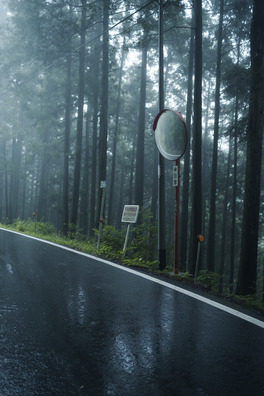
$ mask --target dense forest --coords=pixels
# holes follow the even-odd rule
[[[206,237],[201,247],[200,268],[223,275],[231,290],[240,294],[261,293],[263,289],[264,240],[263,209],[263,176],[262,151],[264,88],[264,4],[263,0],[163,0],[163,2],[142,0],[0,0],[1,50],[0,75],[0,222],[11,223],[16,219],[29,219],[36,213],[38,218],[54,225],[57,231],[67,236],[73,228],[90,238],[98,228],[103,191],[105,195],[104,224],[122,229],[121,217],[124,205],[137,204],[151,215],[154,224],[158,223],[158,152],[154,137],[153,124],[160,107],[160,37],[162,33],[164,61],[162,77],[164,88],[164,108],[174,109],[182,114],[187,123],[189,143],[181,162],[180,270],[194,275],[199,233]],[[172,266],[174,237],[174,211],[173,162],[164,160],[165,238],[167,253],[167,265]],[[163,21],[161,33],[160,22],[161,3]],[[106,182],[105,190],[100,183]]]

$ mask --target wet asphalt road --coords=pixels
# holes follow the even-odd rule
[[[243,396],[264,395],[264,329],[242,320],[199,301],[158,284],[100,262],[57,247],[8,232],[0,230],[0,395],[152,395],[221,395]]]

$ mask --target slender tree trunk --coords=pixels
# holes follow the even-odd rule
[[[71,55],[67,56],[66,89],[65,104],[65,115],[64,138],[64,162],[63,185],[63,232],[66,237],[68,234],[69,212],[69,161],[70,141],[71,119],[71,108],[72,104],[71,97]]]
[[[216,216],[216,196],[217,178],[218,156],[218,147],[219,125],[220,101],[221,68],[222,37],[223,25],[223,18],[224,0],[220,0],[220,11],[219,22],[218,35],[217,58],[216,77],[215,100],[214,132],[213,151],[212,165],[211,174],[211,185],[210,206],[209,219],[208,240],[207,263],[207,267],[208,271],[214,271],[215,265],[215,238]]]
[[[220,264],[220,268],[219,275],[220,273],[219,292],[222,293],[223,291],[223,278],[225,271],[225,264],[226,254],[225,256],[226,249],[226,245],[227,223],[227,209],[229,198],[229,177],[230,173],[231,153],[231,137],[230,135],[229,144],[229,149],[228,158],[226,183],[225,190],[223,208],[222,230],[221,237],[221,253]]]
[[[180,231],[181,229],[180,244],[180,251],[181,263],[186,271],[187,255],[187,246],[188,232],[189,198],[190,162],[190,142],[191,126],[192,104],[193,79],[194,49],[194,29],[192,29],[191,32],[190,53],[189,57],[188,76],[187,98],[186,117],[186,124],[188,133],[188,137],[189,141],[184,156],[184,169],[183,178],[182,201],[181,222]],[[194,28],[194,12],[192,18],[192,25]]]
[[[26,199],[27,181],[27,170],[25,158],[24,157],[23,170],[23,174],[22,178],[23,182],[22,188],[21,199],[21,218],[24,219],[25,219],[25,213]]]
[[[89,129],[90,116],[88,112],[86,114],[86,123],[85,146],[85,154],[83,170],[82,186],[81,195],[81,206],[80,210],[81,214],[80,222],[80,226],[83,234],[86,235],[88,231],[88,207],[89,185],[89,168],[90,148]]]
[[[202,161],[203,171],[202,190],[203,194],[202,213],[202,228],[204,231],[207,225],[206,220],[207,214],[209,210],[210,192],[210,181],[211,171],[209,161],[209,156],[211,155],[212,151],[211,139],[209,136],[209,118],[210,120],[209,114],[210,108],[212,101],[212,82],[209,78],[208,85],[206,95],[206,102],[204,114],[204,124],[205,124],[203,136],[203,142]],[[205,255],[207,244],[205,242],[203,251]]]
[[[3,166],[3,180],[2,178],[3,184],[3,189],[2,193],[3,193],[2,197],[3,201],[2,210],[2,216],[3,220],[7,218],[8,216],[9,209],[8,207],[9,203],[8,196],[8,181],[7,162],[6,142],[6,138],[7,137],[3,136],[1,144],[1,154]]]
[[[119,128],[119,117],[120,109],[121,101],[120,103],[121,92],[121,88],[123,71],[123,67],[125,55],[125,53],[124,48],[122,51],[120,69],[119,77],[118,82],[117,105],[116,115],[115,120],[115,128],[113,138],[113,149],[112,160],[111,175],[111,179],[109,191],[109,195],[108,218],[108,224],[112,224],[113,212],[113,202],[114,186],[116,178],[115,171],[116,173],[116,162],[117,144]],[[123,39],[123,49],[125,44],[125,39]]]
[[[43,152],[41,160],[40,169],[40,175],[38,204],[37,213],[39,219],[43,219],[48,220],[46,219],[47,215],[47,209],[48,189],[47,184],[49,167],[48,169],[48,133],[46,129],[45,129],[43,133]]]
[[[95,78],[94,83],[92,86],[93,96],[92,94],[93,100],[93,121],[92,144],[92,158],[91,181],[91,188],[90,209],[90,226],[88,231],[88,235],[94,234],[92,230],[96,227],[95,219],[96,209],[96,192],[97,170],[97,165],[98,143],[98,92],[99,76],[98,72],[99,64],[99,50],[96,46],[94,49],[94,54],[93,58],[94,62],[94,72]]]
[[[5,175],[5,217],[9,218],[8,217],[9,209],[9,205],[8,182],[8,177],[7,162],[6,145],[6,139],[4,139],[3,150],[4,163]]]
[[[108,118],[108,84],[109,62],[109,4],[109,0],[103,0],[103,48],[102,71],[102,96],[101,103],[100,126],[99,155],[99,185],[102,181],[106,181],[107,159],[107,140]],[[100,209],[103,189],[99,186],[99,190],[98,195],[99,199],[98,212],[98,223],[100,216]]]
[[[156,146],[153,151],[153,171],[154,169],[153,176],[152,188],[151,205],[151,211],[153,216],[153,220],[156,221],[157,219],[157,207],[158,193],[158,189],[157,176],[156,172],[158,165],[158,152],[156,148]]]
[[[82,0],[82,8],[81,31],[81,44],[80,48],[79,71],[79,77],[78,100],[78,114],[77,123],[76,146],[75,160],[74,175],[73,198],[72,204],[71,223],[76,226],[78,217],[79,197],[80,188],[81,168],[82,146],[83,122],[83,109],[84,99],[85,77],[85,53],[86,13],[86,6],[87,8],[86,0]]]
[[[18,217],[18,203],[20,178],[21,158],[22,142],[20,136],[14,135],[12,141],[12,163],[11,172],[10,187],[10,191],[9,198],[10,196],[9,211],[9,219],[12,223],[14,219]]]
[[[135,186],[135,203],[140,206],[140,209],[142,209],[144,202],[144,152],[145,130],[145,116],[146,94],[146,87],[147,65],[147,46],[145,45],[142,49],[141,74],[140,88],[139,109],[138,136],[137,134],[136,163]]]
[[[129,204],[132,204],[136,201],[133,201],[134,193],[133,184],[134,186],[134,181],[135,163],[136,145],[136,136],[134,133],[133,140],[133,145],[131,154],[130,169],[129,188],[129,192],[128,197],[129,195],[130,200]]]
[[[189,269],[190,273],[194,274],[198,243],[197,241],[197,237],[202,231],[202,127],[201,123],[202,119],[202,43],[202,4],[201,0],[194,0],[195,26],[195,71],[194,94],[194,114],[193,137],[192,153],[193,161],[193,174],[192,197],[192,220],[191,241],[190,258]]]
[[[231,232],[231,236],[230,259],[230,266],[229,277],[230,291],[232,294],[234,287],[234,279],[235,257],[236,233],[236,219],[237,197],[237,169],[238,147],[238,119],[239,103],[238,90],[236,94],[235,105],[235,129],[234,138],[233,171],[232,204],[232,211]],[[239,37],[238,48],[238,54],[237,63],[239,66],[240,60],[240,39]]]
[[[256,291],[257,269],[258,241],[259,219],[260,195],[262,152],[262,141],[264,122],[264,26],[263,22],[264,18],[264,4],[263,0],[254,0],[253,11],[253,16],[251,28],[251,88],[249,114],[247,136],[247,156],[245,186],[244,207],[242,233],[241,252],[237,288],[236,292],[239,294],[254,294]]]
[[[118,229],[121,229],[121,218],[123,210],[124,204],[124,185],[125,173],[125,169],[123,166],[119,176],[120,182],[120,189],[118,205],[118,217],[120,220],[118,223]]]

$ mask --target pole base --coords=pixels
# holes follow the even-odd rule
[[[166,267],[166,249],[159,249],[159,270],[163,271]]]

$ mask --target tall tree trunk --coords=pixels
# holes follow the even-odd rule
[[[81,4],[82,4],[81,31],[81,43],[80,47],[79,70],[79,76],[78,99],[78,114],[77,123],[76,146],[74,176],[73,195],[72,208],[71,219],[71,223],[76,226],[77,224],[79,201],[80,182],[81,174],[81,168],[82,146],[83,122],[83,110],[84,100],[85,78],[85,44],[86,22],[86,6],[87,8],[86,0],[82,0]]]
[[[264,4],[263,0],[254,0],[253,7],[253,16],[251,28],[251,86],[249,114],[247,136],[247,155],[243,221],[242,231],[241,252],[237,288],[236,292],[239,294],[254,294],[256,291],[257,269],[258,240],[259,220],[260,194],[262,154],[262,139],[264,123],[264,25]]]
[[[235,257],[236,233],[236,222],[237,200],[237,169],[238,147],[238,122],[239,100],[239,94],[238,89],[236,93],[235,106],[235,126],[234,141],[233,170],[232,199],[232,212],[231,231],[231,235],[230,258],[230,264],[229,277],[230,291],[232,294],[234,287],[234,279]],[[240,62],[240,38],[239,36],[238,47],[237,66]]]
[[[223,25],[223,20],[224,0],[220,0],[220,9],[219,22],[218,35],[217,58],[216,77],[215,100],[214,125],[213,155],[212,161],[211,178],[210,210],[209,213],[208,245],[207,256],[207,267],[208,271],[214,271],[215,263],[215,243],[216,209],[216,197],[217,177],[218,155],[218,147],[219,125],[220,101],[221,68],[222,37]]]
[[[9,208],[9,204],[8,183],[8,172],[7,167],[8,169],[7,162],[6,144],[6,140],[4,137],[3,148],[4,168],[5,182],[5,217],[8,218]]]
[[[10,186],[10,191],[9,198],[10,196],[9,210],[9,214],[8,216],[10,221],[13,222],[14,219],[18,217],[18,203],[20,178],[21,158],[22,142],[20,136],[14,135],[12,141],[12,160]]]
[[[192,29],[191,32],[190,53],[189,57],[188,74],[187,100],[186,115],[186,123],[188,135],[189,142],[184,155],[184,169],[183,178],[182,201],[181,222],[180,231],[181,229],[180,238],[180,254],[182,267],[186,270],[187,254],[187,241],[188,235],[189,201],[189,197],[190,163],[190,146],[191,138],[190,140],[191,128],[192,102],[193,82],[193,73],[194,55],[193,57],[194,49],[194,29]],[[192,26],[194,27],[194,12],[192,15]]]
[[[227,210],[229,198],[229,177],[230,173],[231,155],[231,137],[230,135],[229,144],[229,148],[228,159],[227,170],[226,175],[227,175],[226,179],[226,183],[224,196],[223,211],[222,225],[221,242],[221,251],[220,264],[220,268],[219,275],[220,273],[219,288],[219,292],[222,293],[223,291],[223,277],[225,272],[226,246],[227,223]]]
[[[112,160],[111,175],[111,179],[109,191],[109,195],[108,216],[108,224],[112,224],[113,212],[113,202],[114,186],[116,178],[115,171],[116,173],[116,161],[117,143],[119,128],[119,117],[120,109],[121,101],[120,103],[121,92],[121,88],[123,71],[123,67],[125,55],[124,47],[125,45],[125,39],[123,39],[123,47],[121,57],[120,71],[118,81],[117,105],[115,121],[115,127],[113,137],[113,147]]]
[[[198,243],[197,241],[197,237],[202,231],[202,127],[201,123],[202,119],[202,43],[202,4],[201,0],[194,0],[195,26],[195,71],[194,94],[194,114],[193,137],[192,153],[193,161],[193,174],[192,197],[192,219],[191,242],[189,265],[189,269],[190,273],[194,274]]]
[[[82,187],[81,191],[81,195],[80,214],[81,212],[80,224],[81,230],[84,235],[86,235],[88,231],[88,207],[89,185],[89,169],[90,147],[89,131],[90,115],[88,111],[87,110],[86,117],[86,123],[85,146],[85,155],[83,169]]]
[[[92,144],[92,158],[91,181],[91,187],[90,210],[90,223],[89,221],[90,226],[88,231],[88,235],[93,234],[93,230],[96,226],[95,220],[96,208],[96,192],[97,170],[97,165],[98,143],[98,93],[99,75],[98,71],[99,65],[99,50],[96,45],[94,49],[93,62],[94,60],[93,67],[95,77],[94,82],[92,85],[93,109],[93,121]],[[97,40],[96,43],[98,45]]]
[[[156,146],[153,151],[153,171],[154,169],[153,176],[152,186],[151,205],[151,212],[153,216],[153,220],[156,221],[157,219],[157,207],[158,193],[158,189],[157,176],[156,172],[158,165],[158,152]]]
[[[39,219],[43,219],[47,220],[47,209],[48,189],[47,184],[49,167],[48,169],[48,133],[44,125],[43,140],[43,152],[40,165],[39,192],[38,203],[37,214]]]
[[[102,71],[102,95],[101,102],[100,125],[99,155],[99,185],[102,181],[106,181],[107,159],[107,140],[108,118],[108,84],[109,62],[109,0],[103,0],[103,48]],[[99,186],[99,190],[98,195],[99,199],[98,212],[98,223],[100,216],[100,209],[103,189]]]
[[[65,107],[65,115],[64,138],[64,162],[63,185],[63,232],[66,237],[68,234],[69,212],[69,162],[70,141],[71,119],[71,108],[72,104],[71,97],[71,65],[72,61],[71,59],[71,55],[69,55],[66,62],[67,62],[66,66],[67,70],[66,81]]]
[[[146,87],[147,65],[147,45],[144,45],[142,49],[141,74],[140,87],[139,110],[138,133],[137,137],[136,160],[135,188],[135,204],[139,205],[141,210],[144,202],[144,152],[145,130],[145,116],[146,94]]]
[[[123,166],[122,169],[119,175],[120,183],[120,188],[118,204],[117,213],[118,213],[118,217],[121,221],[122,212],[123,212],[124,200],[124,189],[125,169]],[[121,222],[120,220],[118,223],[118,228],[120,231],[121,227]]]
[[[128,197],[129,195],[130,200],[129,204],[133,204],[134,191],[133,187],[134,183],[135,163],[136,147],[136,136],[134,133],[133,138],[133,146],[131,152],[130,168],[129,187],[129,192]]]
[[[27,177],[27,173],[25,160],[22,166],[23,166],[22,174],[22,178],[23,184],[22,182],[21,201],[21,218],[24,219],[25,219],[25,211],[26,195]]]

